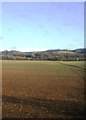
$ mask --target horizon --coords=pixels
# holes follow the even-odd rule
[[[9,50],[13,49],[19,51],[24,51],[22,52],[29,51],[42,51],[52,49],[69,49],[84,48],[84,3],[74,2],[70,3],[70,2],[52,2],[44,3],[46,2],[40,3],[41,2],[35,3],[23,2],[13,2],[15,3],[9,2],[6,2],[2,3],[2,14],[3,24],[2,28],[3,35],[0,39],[2,40],[2,45],[0,49],[5,50],[5,49]]]
[[[82,49],[86,49],[86,48],[82,48],[70,49],[62,49],[58,48],[56,49],[50,49],[42,50],[30,51],[24,51],[12,49],[9,50],[5,49],[4,50],[0,50],[0,52],[5,51],[12,51],[25,52],[39,52],[51,50],[71,50],[69,51],[73,50]]]

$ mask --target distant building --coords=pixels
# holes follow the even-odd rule
[[[78,56],[77,58],[77,62],[79,60]]]

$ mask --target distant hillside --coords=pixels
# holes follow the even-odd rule
[[[9,51],[7,50],[1,51],[1,53],[0,53],[3,60],[85,60],[86,48],[82,48],[73,50],[61,49],[53,49],[44,51],[32,52],[22,52],[14,50]]]
[[[79,49],[72,50],[62,49],[56,49],[52,50],[54,49],[50,50],[46,50],[49,52],[57,52],[64,51],[69,52],[82,53],[86,53],[86,48],[81,48]]]
[[[73,52],[82,53],[86,53],[86,48],[83,49],[83,48],[79,49],[72,50]]]

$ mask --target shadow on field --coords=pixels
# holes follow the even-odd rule
[[[58,115],[62,115],[74,117],[83,117],[84,115],[84,109],[83,105],[80,104],[75,102],[70,101],[66,101],[52,100],[41,99],[33,98],[24,99],[18,98],[11,96],[3,96],[2,98],[3,102],[7,102],[15,104],[30,105],[33,107],[37,107],[43,109],[43,108],[48,109],[46,110],[52,114]]]

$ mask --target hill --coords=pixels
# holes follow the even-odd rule
[[[5,60],[65,60],[63,61],[67,60],[65,61],[70,60],[85,60],[86,50],[86,48],[82,48],[73,50],[61,49],[54,49],[43,51],[39,51],[35,52],[37,51],[33,52],[22,52],[14,50],[9,51],[7,50],[1,51],[0,56],[1,56],[0,59]]]

